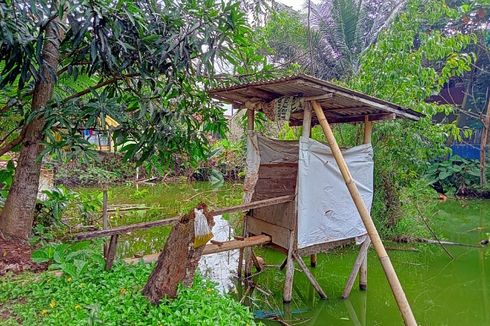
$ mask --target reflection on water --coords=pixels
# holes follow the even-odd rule
[[[199,268],[202,275],[216,282],[220,291],[225,293],[231,290],[235,287],[235,280],[238,262],[239,250],[231,250],[233,251],[222,252],[204,256],[202,256],[199,264]],[[226,241],[233,238],[233,230],[228,222],[220,216],[215,216],[214,218],[215,224],[212,230],[213,234],[213,240],[220,241]]]

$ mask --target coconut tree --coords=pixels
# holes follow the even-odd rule
[[[375,42],[379,32],[390,25],[398,14],[404,7],[406,1],[386,0],[325,0],[317,4],[309,1],[309,10],[311,10],[311,28],[318,33],[318,43],[313,50],[314,59],[310,64],[315,75],[325,78],[344,78],[358,73],[360,58],[366,49]]]

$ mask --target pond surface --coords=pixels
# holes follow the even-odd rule
[[[361,291],[355,286],[348,300],[341,300],[340,296],[359,249],[350,247],[319,255],[317,267],[312,270],[329,298],[321,301],[302,272],[296,271],[294,279],[293,300],[289,305],[282,304],[282,293],[284,274],[277,268],[284,258],[282,254],[266,249],[257,249],[256,254],[264,258],[267,269],[254,278],[257,288],[246,296],[242,287],[232,287],[236,268],[236,253],[230,253],[215,257],[205,257],[201,265],[201,272],[219,281],[222,291],[230,290],[229,294],[251,307],[256,317],[271,325],[279,324],[266,319],[277,316],[291,325],[402,325],[402,320],[380,265],[373,250],[369,251],[368,276],[368,291]],[[438,245],[395,244],[386,242],[385,246],[397,249],[403,248],[408,250],[389,250],[389,254],[417,319],[419,325],[490,325],[490,247],[446,246],[455,259],[451,259]],[[122,204],[159,206],[159,209],[129,213],[117,212],[111,215],[111,226],[127,224],[173,216],[186,211],[202,200],[213,208],[235,205],[241,203],[241,184],[226,184],[217,190],[207,183],[188,184],[148,186],[137,189],[133,187],[115,187],[109,192],[110,204],[115,205]],[[431,220],[432,226],[449,241],[476,245],[490,233],[490,201],[449,201],[439,204],[437,212]],[[120,256],[141,255],[160,251],[170,229],[163,227],[134,233],[123,237],[119,251]],[[224,240],[240,227],[240,215],[226,215],[216,221],[220,240]]]

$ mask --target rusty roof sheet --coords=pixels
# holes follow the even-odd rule
[[[300,74],[281,78],[244,83],[213,89],[208,92],[213,98],[237,105],[242,106],[247,102],[269,102],[284,96],[300,96],[311,99],[316,99],[323,109],[328,120],[333,123],[365,121],[366,117],[369,121],[388,120],[400,117],[418,121],[423,114],[377,98],[355,91],[334,84],[308,75]],[[290,122],[294,125],[302,124],[302,112],[293,112]],[[312,123],[317,123],[314,117]],[[324,96],[331,93],[330,97]]]

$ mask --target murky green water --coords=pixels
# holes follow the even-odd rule
[[[355,286],[349,300],[341,300],[340,296],[357,253],[356,248],[346,248],[318,256],[318,265],[313,271],[328,296],[328,300],[319,300],[303,273],[296,271],[294,280],[293,301],[290,305],[282,305],[282,291],[284,276],[277,267],[285,256],[271,250],[259,249],[256,253],[265,259],[267,265],[272,265],[255,278],[258,288],[244,298],[242,288],[232,291],[232,295],[251,307],[258,319],[278,315],[289,324],[317,325],[398,325],[403,323],[374,251],[370,250],[368,269],[368,291],[359,291]],[[410,249],[415,246],[418,251],[407,251],[389,250],[390,256],[420,325],[490,325],[490,247],[475,248],[471,247],[447,246],[455,259],[450,259],[438,245],[410,245]],[[157,219],[186,211],[202,200],[215,208],[241,203],[241,185],[229,184],[217,190],[206,183],[193,184],[146,186],[136,191],[134,187],[117,187],[110,190],[110,204],[143,204],[160,206],[164,209],[126,214],[118,213],[112,215],[111,222],[112,226]],[[490,201],[448,201],[439,205],[439,210],[430,223],[443,234],[446,240],[476,245],[490,233]],[[123,236],[121,256],[141,255],[161,250],[169,228],[155,228]],[[388,247],[400,248],[400,244],[386,243]],[[235,217],[230,219],[234,224],[239,218]]]

